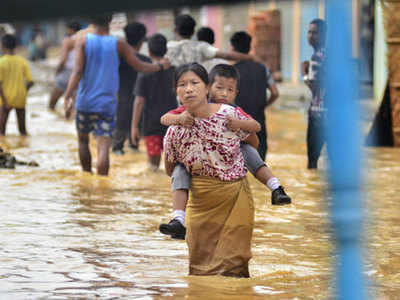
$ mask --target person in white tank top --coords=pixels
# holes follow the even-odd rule
[[[72,22],[67,25],[66,36],[62,42],[61,53],[61,57],[56,69],[56,77],[52,91],[50,97],[48,106],[50,110],[54,110],[58,100],[65,91],[66,90],[69,78],[72,72],[75,56],[74,52],[75,36],[81,29],[81,25],[76,22]]]

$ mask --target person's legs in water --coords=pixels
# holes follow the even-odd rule
[[[309,111],[308,117],[307,138],[307,150],[308,160],[307,169],[317,169],[318,165],[318,161],[324,142],[322,130],[323,130],[322,123],[322,118],[315,116]]]
[[[0,105],[0,136],[4,136],[6,133],[6,127],[8,119],[9,114],[12,109],[13,108],[7,107],[6,108],[3,104],[1,107]]]
[[[62,91],[54,87],[50,95],[50,97],[48,107],[51,110],[55,110],[55,107],[60,97],[63,95],[64,91]]]
[[[173,212],[172,220],[167,224],[161,224],[159,228],[160,232],[164,234],[169,235],[173,238],[178,239],[185,239],[186,232],[185,223],[185,213],[188,197],[188,192],[190,185],[190,174],[186,170],[184,166],[179,164],[174,167],[173,173],[171,177],[172,181]]]
[[[18,122],[18,127],[19,131],[22,136],[26,136],[27,135],[26,124],[26,113],[25,108],[21,109],[16,109],[17,120]]]
[[[151,135],[153,136],[145,136],[145,142],[149,165],[152,171],[156,171],[159,167],[161,156],[163,144],[163,136],[155,135]]]
[[[109,171],[110,160],[109,158],[110,154],[110,150],[112,142],[112,134],[115,128],[115,120],[114,116],[109,116],[107,115],[94,113],[89,117],[92,123],[94,129],[93,134],[97,140],[97,155],[98,153],[97,162],[97,174],[103,176],[107,176]]]
[[[124,144],[126,140],[129,135],[130,129],[130,124],[129,120],[132,114],[132,108],[129,102],[133,101],[131,95],[128,95],[124,88],[119,92],[116,115],[116,127],[113,133],[112,138],[112,149],[113,153],[120,155],[124,155]]]
[[[83,171],[91,173],[91,155],[89,145],[89,134],[94,128],[93,120],[91,119],[92,115],[78,111],[76,113],[75,119],[78,136],[78,141],[79,155],[80,161]]]
[[[55,110],[55,107],[59,99],[63,94],[67,88],[68,84],[69,78],[72,72],[72,70],[68,69],[64,69],[56,75],[56,77],[53,89],[50,95],[49,103],[48,104],[48,108],[51,110]]]
[[[255,148],[248,144],[242,143],[240,148],[247,168],[260,182],[268,187],[272,191],[271,197],[271,201],[272,205],[282,205],[291,203],[291,199],[285,192],[278,179],[276,178],[268,167],[261,158],[258,152]]]
[[[111,137],[103,136],[98,136],[96,137],[97,143],[97,151],[98,155],[97,160],[97,174],[102,176],[106,176],[108,175],[110,162],[109,158],[109,154],[112,141]]]
[[[125,131],[118,128],[116,128],[113,133],[112,138],[112,149],[113,153],[118,154],[116,155],[121,155],[125,154],[123,148],[128,132]]]
[[[80,161],[83,171],[92,173],[91,172],[91,155],[89,147],[89,134],[85,133],[78,132],[78,136],[79,154]]]

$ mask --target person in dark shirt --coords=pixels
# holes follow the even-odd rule
[[[247,113],[260,123],[262,129],[257,134],[259,141],[258,151],[262,159],[265,160],[267,149],[267,134],[265,116],[265,108],[272,104],[279,97],[279,93],[275,83],[268,69],[262,64],[252,61],[239,61],[234,65],[237,69],[240,76],[239,91],[235,103],[239,106]],[[249,53],[251,46],[251,37],[248,33],[241,31],[233,34],[231,38],[231,45],[235,51],[243,53]],[[270,96],[267,100],[267,88],[270,92]]]
[[[167,130],[167,126],[161,125],[160,120],[161,116],[167,112],[177,107],[177,101],[175,93],[173,91],[173,85],[174,67],[151,74],[139,74],[135,86],[134,92],[136,96],[135,98],[132,122],[131,137],[133,143],[136,144],[139,136],[139,127],[140,118],[143,111],[143,133],[149,160],[150,168],[154,170],[158,169],[160,161],[163,145],[163,139]],[[167,40],[162,34],[155,34],[149,40],[148,44],[150,56],[153,62],[158,62],[163,58],[167,51]]]
[[[114,154],[125,154],[123,149],[126,139],[129,138],[130,142],[130,148],[137,149],[137,144],[133,144],[129,137],[130,137],[129,133],[131,128],[133,104],[134,100],[133,89],[134,88],[138,72],[128,64],[122,57],[120,61],[119,72],[120,79],[119,83],[118,100],[116,122],[116,128],[113,133],[112,150]],[[141,23],[134,22],[125,26],[124,29],[127,41],[137,52],[139,52],[146,36],[146,27]],[[136,56],[141,60],[145,62],[151,62],[150,58],[136,52]]]
[[[307,169],[317,169],[318,160],[322,149],[325,142],[325,138],[323,134],[323,126],[326,110],[324,101],[325,95],[325,90],[322,84],[323,67],[325,60],[325,43],[326,23],[321,19],[315,19],[310,23],[307,36],[309,44],[312,46],[314,51],[310,60],[302,63],[301,71],[303,76],[304,81],[311,91],[312,95],[312,100],[308,112],[307,145],[308,164]]]

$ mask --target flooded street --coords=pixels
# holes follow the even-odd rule
[[[250,263],[251,279],[188,276],[187,246],[184,241],[171,240],[158,232],[158,223],[169,221],[172,209],[169,177],[162,171],[154,173],[147,170],[145,148],[142,143],[138,154],[128,150],[125,156],[111,156],[111,172],[108,179],[82,173],[79,162],[74,122],[63,120],[60,101],[57,113],[47,112],[48,95],[33,94],[28,100],[27,126],[30,136],[23,138],[18,135],[14,112],[9,122],[6,137],[0,139],[0,146],[22,160],[36,160],[40,167],[17,166],[15,170],[0,169],[0,299],[162,299],[330,299],[334,291],[333,271],[334,249],[328,215],[328,206],[323,196],[325,185],[322,171],[307,171],[306,166],[306,119],[303,112],[292,110],[273,110],[268,112],[269,153],[267,159],[269,165],[285,187],[294,202],[291,206],[273,207],[270,203],[270,193],[249,174],[256,206],[256,219],[253,240],[253,258]],[[370,293],[379,299],[400,299],[400,150],[393,148],[366,149],[368,156],[366,212],[369,216],[365,244],[365,271]],[[321,165],[326,169],[326,163],[322,160]]]

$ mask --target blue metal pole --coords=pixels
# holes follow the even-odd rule
[[[357,99],[357,82],[355,76],[356,65],[352,60],[352,1],[346,0],[327,0],[326,5],[326,11],[328,31],[327,38],[327,55],[325,85],[327,94],[326,103],[328,109],[325,130],[327,141],[328,158],[329,162],[328,176],[332,197],[332,219],[338,256],[337,267],[337,299],[354,300],[365,299],[366,295],[362,270],[361,240],[362,236],[362,223],[363,219],[361,205],[361,163],[362,159],[359,110]]]

